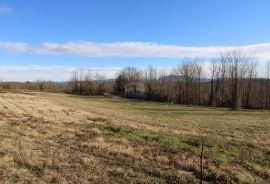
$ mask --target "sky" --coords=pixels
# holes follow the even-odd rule
[[[185,58],[199,57],[210,58],[215,57],[222,52],[232,49],[239,49],[245,53],[253,53],[262,64],[270,59],[270,0],[264,0],[37,0],[0,0],[0,80],[9,81],[32,81],[40,79],[59,81],[64,81],[70,78],[72,71],[79,69],[90,69],[94,72],[101,72],[109,78],[115,77],[118,71],[128,66],[143,68],[150,65],[162,68],[169,68],[177,65]]]

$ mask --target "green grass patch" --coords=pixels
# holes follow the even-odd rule
[[[114,126],[102,125],[98,127],[101,131],[102,135],[110,137],[111,136],[120,138],[124,138],[131,141],[137,141],[143,143],[151,144],[155,145],[172,146],[176,146],[182,149],[189,149],[193,150],[195,154],[199,155],[201,150],[201,136],[195,136],[179,135],[171,133],[159,132],[152,131],[148,130],[144,130],[134,129],[127,127],[120,127]],[[215,160],[221,164],[229,164],[236,158],[240,158],[241,152],[241,145],[240,143],[234,146],[224,142],[221,144],[219,144],[214,140],[208,137],[204,137],[204,157],[211,160]],[[250,163],[246,163],[251,167]]]
[[[156,132],[148,130],[142,130],[134,129],[127,127],[121,127],[103,126],[99,126],[99,128],[104,136],[114,136],[124,138],[131,141],[136,141],[143,142],[151,144],[161,144],[169,146],[176,146],[182,148],[194,148],[199,149],[201,145],[201,139],[200,137],[190,136],[184,136],[175,134],[171,134],[162,132]],[[211,147],[211,143],[207,140],[205,146],[207,147]]]
[[[87,129],[93,127],[88,124],[81,124],[80,127],[80,129]]]
[[[223,164],[228,164],[231,160],[232,159],[230,154],[224,153],[225,154],[221,154],[217,156],[217,160]]]
[[[245,161],[245,163],[249,168],[254,169],[256,168],[256,163],[255,163],[251,161]]]

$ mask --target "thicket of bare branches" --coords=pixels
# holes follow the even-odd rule
[[[75,94],[86,95],[101,95],[105,93],[106,92],[112,92],[112,85],[110,82],[106,81],[106,76],[102,75],[98,73],[92,73],[89,71],[85,71],[82,70],[78,71],[74,71],[73,75],[69,83],[69,89],[66,90],[66,92]]]
[[[114,85],[113,81],[107,81],[105,76],[98,73],[95,73],[90,71],[78,70],[79,71],[74,71],[71,78],[69,82],[55,82],[42,80],[38,80],[34,82],[1,82],[0,85],[0,89],[17,90],[29,90],[45,92],[62,93],[66,93],[82,95],[103,95],[105,92],[110,93],[113,91],[113,87]]]
[[[179,65],[175,67],[172,71],[161,70],[151,66],[144,70],[140,70],[135,68],[127,68],[122,71],[116,79],[114,91],[116,95],[125,96],[124,86],[128,83],[129,80],[143,80],[145,84],[145,92],[142,98],[146,100],[157,101],[165,101],[175,103],[191,105],[199,105],[217,107],[230,107],[236,110],[243,108],[256,109],[270,109],[270,63],[266,69],[266,77],[258,79],[256,58],[251,56],[244,55],[239,51],[230,51],[221,54],[219,58],[214,59],[210,62],[197,58],[191,59],[186,59]]]

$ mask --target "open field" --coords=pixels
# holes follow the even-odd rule
[[[0,183],[200,183],[200,160],[201,136],[205,141],[203,165],[204,183],[270,183],[270,111],[232,111],[228,109],[220,109],[149,102],[139,102],[126,100],[119,98],[89,97],[83,97],[60,94],[40,93],[0,93]]]

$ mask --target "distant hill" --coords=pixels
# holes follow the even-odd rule
[[[160,77],[159,80],[173,81],[184,80],[184,77],[180,75],[168,75],[166,76]],[[200,81],[202,82],[209,82],[212,80],[208,78],[201,78]],[[198,79],[195,81],[199,81]]]

